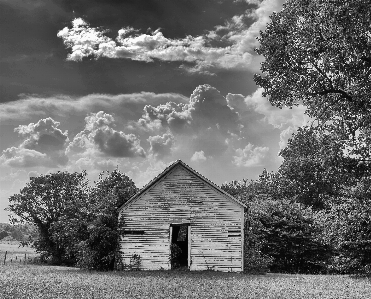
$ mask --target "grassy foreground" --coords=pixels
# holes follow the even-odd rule
[[[16,265],[0,265],[0,298],[152,298],[273,298],[353,298],[371,298],[371,281],[365,278],[352,278],[345,276],[268,274],[264,275],[254,275],[208,272],[186,272],[174,271],[168,272],[164,271],[114,272],[93,272],[85,271],[74,268],[32,265]]]

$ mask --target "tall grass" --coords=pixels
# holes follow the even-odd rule
[[[319,298],[323,299],[336,298],[363,298],[367,299],[371,298],[371,282],[365,278],[356,279],[346,276],[268,274],[264,275],[253,275],[211,272],[161,271],[107,272],[84,271],[74,268],[30,265],[12,265],[0,266],[0,298],[121,298],[211,298],[262,298],[266,299],[291,298]]]

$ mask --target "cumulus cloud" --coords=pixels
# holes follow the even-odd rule
[[[115,157],[119,158],[126,157],[144,157],[145,153],[143,149],[140,145],[140,140],[133,134],[125,134],[124,132],[115,130],[113,127],[115,123],[113,116],[102,111],[95,114],[93,112],[85,118],[85,127],[83,131],[79,132],[68,146],[67,151],[68,154],[75,153],[79,154],[86,153],[97,153],[102,156],[109,157]]]
[[[196,133],[203,128],[215,128],[224,133],[238,131],[238,114],[229,107],[226,98],[215,88],[208,85],[200,85],[195,89],[190,98],[188,103],[182,104],[178,104],[170,102],[156,107],[149,105],[145,106],[143,115],[137,124],[150,129],[155,129],[168,128],[172,131],[179,133],[192,131]]]
[[[246,148],[241,149],[241,148],[236,150],[236,156],[233,156],[234,161],[232,162],[236,165],[242,167],[249,167],[260,166],[264,164],[264,159],[268,153],[269,149],[268,147],[255,147],[251,144],[249,142],[249,144],[244,147]]]
[[[105,30],[92,27],[84,20],[80,18],[73,19],[71,27],[66,27],[59,31],[57,36],[63,39],[65,45],[70,51],[66,59],[74,61],[80,61],[84,58],[98,58],[102,57],[115,58],[124,58],[133,60],[151,62],[155,60],[184,62],[193,64],[192,68],[182,66],[192,72],[203,72],[208,69],[251,69],[255,72],[259,65],[252,63],[253,50],[257,45],[256,38],[259,34],[260,30],[264,30],[270,14],[281,9],[283,0],[265,0],[260,2],[256,1],[250,1],[251,4],[256,4],[254,8],[234,17],[223,25],[217,26],[212,30],[201,36],[188,36],[176,39],[168,38],[158,29],[149,34],[139,33],[139,30],[129,27],[119,29],[116,39],[108,37]],[[214,40],[224,45],[217,47],[210,46]]]
[[[12,147],[4,150],[1,159],[4,164],[15,167],[29,167],[40,166],[55,167],[64,165],[69,161],[64,152],[69,140],[67,131],[64,132],[58,128],[60,124],[51,118],[40,119],[37,123],[31,123],[28,125],[19,125],[14,131],[24,138],[19,147]]]
[[[157,159],[160,159],[170,155],[171,153],[172,147],[174,143],[174,139],[173,135],[167,133],[160,136],[161,135],[151,136],[147,139],[150,144],[150,148],[149,152],[153,154]]]
[[[191,160],[191,161],[196,162],[200,161],[204,161],[208,158],[206,158],[204,153],[201,149],[201,151],[197,151],[192,155]]]
[[[61,124],[55,121],[50,117],[45,119],[39,120],[36,124],[32,123],[28,125],[24,125],[18,126],[15,130],[19,135],[26,138],[22,144],[21,147],[28,149],[36,150],[43,153],[47,152],[51,152],[65,149],[66,142],[68,142],[68,131],[63,132],[57,127]]]
[[[164,105],[155,106],[147,105],[144,109],[144,113],[137,123],[138,127],[157,134],[160,132],[165,133],[169,132],[174,136],[180,136],[177,140],[178,143],[186,143],[188,149],[194,147],[195,150],[203,149],[207,155],[214,155],[223,153],[227,147],[226,139],[231,137],[231,134],[239,134],[241,128],[238,114],[229,107],[226,98],[216,89],[208,85],[200,85],[194,91],[190,97],[188,103],[182,104],[168,103]]]

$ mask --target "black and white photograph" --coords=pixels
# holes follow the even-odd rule
[[[0,298],[242,298],[369,299],[371,293],[371,0],[0,0]]]

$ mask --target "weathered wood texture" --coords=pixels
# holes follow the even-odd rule
[[[238,272],[243,270],[243,238],[243,218],[243,207],[229,198],[224,194],[211,186],[181,165],[177,165],[137,198],[120,211],[120,216],[124,217],[125,223],[125,229],[130,230],[144,231],[143,235],[127,234],[121,239],[121,251],[124,262],[129,263],[130,258],[134,253],[141,256],[141,268],[150,270],[161,269],[170,269],[169,255],[170,251],[170,224],[190,223],[190,250],[189,254],[190,260],[190,270],[202,270],[213,269],[213,270]]]

